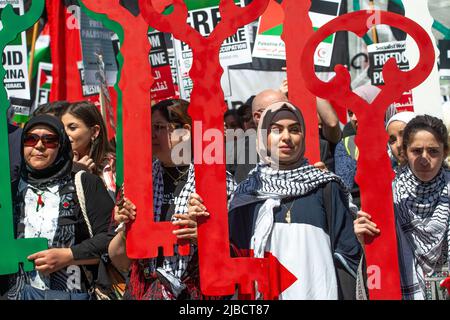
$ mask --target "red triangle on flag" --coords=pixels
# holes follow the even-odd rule
[[[259,28],[259,34],[261,34],[281,24],[283,24],[285,16],[284,13],[283,9],[280,4],[278,4],[275,0],[271,0],[269,3],[268,7],[264,13],[261,17],[261,20]]]
[[[41,86],[46,83],[47,83],[47,81],[48,79],[46,74],[45,71],[41,70],[40,78],[39,82],[39,86]]]

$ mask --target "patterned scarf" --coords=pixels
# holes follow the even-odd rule
[[[289,170],[280,170],[274,169],[268,164],[259,163],[249,174],[248,179],[239,184],[231,201],[230,210],[249,203],[274,198],[282,199],[288,197],[295,197],[302,196],[330,182],[335,181],[341,186],[343,190],[347,190],[340,177],[330,172],[320,170],[308,164],[308,160],[304,159],[301,166],[295,169]]]
[[[441,169],[437,176],[429,182],[425,183],[416,178],[408,165],[400,169],[394,181],[394,201],[396,217],[400,259],[403,297],[407,299],[425,299],[425,286],[424,277],[432,274],[448,260],[449,226],[449,189],[448,182],[449,174],[445,169]]]
[[[130,290],[133,298],[140,300],[146,293],[147,288],[141,277],[141,272],[145,269],[145,273],[154,274],[157,267],[157,258],[151,258],[153,259],[137,260],[133,261],[132,266],[130,285]],[[177,244],[174,249],[174,256],[164,258],[162,267],[166,273],[180,280],[182,279],[195,252],[196,246],[192,244],[189,256],[181,256],[178,252]],[[153,164],[153,169],[154,215],[155,221],[160,221],[161,210],[163,201],[164,190],[163,169],[161,162],[157,159]],[[190,194],[195,192],[195,178],[194,165],[191,163],[188,170],[187,180],[180,193],[174,198],[175,214],[186,214],[188,211],[188,202]],[[227,173],[227,193],[229,197],[234,190],[236,185],[232,176]],[[171,299],[172,295],[162,286],[162,294],[161,298],[166,299]],[[177,220],[173,216],[171,221]]]
[[[341,178],[332,173],[322,171],[308,164],[307,160],[303,160],[303,165],[295,169],[289,170],[281,170],[273,169],[270,165],[259,163],[255,169],[250,172],[248,179],[240,184],[237,189],[231,200],[229,211],[255,202],[264,201],[258,212],[254,233],[252,237],[250,246],[254,251],[254,257],[263,257],[265,248],[273,228],[274,223],[273,210],[281,205],[281,200],[288,197],[296,197],[303,196],[330,182],[334,181],[338,183],[343,190],[347,190]]]

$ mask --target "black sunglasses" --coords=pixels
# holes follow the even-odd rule
[[[58,147],[59,145],[59,139],[57,135],[51,134],[45,134],[41,136],[40,136],[36,134],[26,134],[24,138],[24,146],[30,147],[34,147],[40,141],[42,141],[42,144],[47,148],[53,149]]]

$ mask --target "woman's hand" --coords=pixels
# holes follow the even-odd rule
[[[371,221],[371,216],[363,211],[359,211],[357,215],[357,218],[358,219],[354,220],[354,231],[357,237],[359,242],[363,245],[365,244],[364,237],[367,236],[374,237],[380,234],[380,231],[375,223]]]
[[[92,159],[88,156],[87,155],[79,159],[79,154],[75,151],[72,153],[74,154],[73,161],[74,165],[79,168],[83,170],[88,171],[91,173],[93,173],[95,168],[95,163],[93,159]]]
[[[136,219],[136,207],[129,199],[125,198],[124,199],[123,204],[116,205],[114,209],[114,219],[117,224],[123,223],[121,222],[127,223]]]
[[[325,164],[325,163],[322,162],[318,162],[314,164],[314,167],[320,170],[324,171],[328,171],[328,169]]]
[[[36,270],[44,274],[48,275],[61,269],[69,265],[73,262],[73,256],[71,248],[54,248],[38,252],[27,257],[27,259],[34,262]]]
[[[202,216],[208,217],[210,213],[206,212],[206,208],[203,204],[202,198],[196,193],[191,193],[188,203],[188,214],[174,214],[174,218],[180,219],[172,223],[181,228],[172,232],[180,239],[190,239],[193,243],[197,243],[197,217]]]

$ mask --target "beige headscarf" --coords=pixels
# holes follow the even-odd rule
[[[270,132],[270,127],[276,114],[282,111],[288,111],[293,114],[300,124],[303,135],[302,148],[297,158],[293,160],[291,164],[283,164],[289,167],[289,169],[294,169],[302,165],[305,151],[305,126],[304,119],[299,109],[290,103],[288,102],[276,102],[267,107],[262,114],[258,125],[257,136],[257,151],[261,161],[275,169],[278,169],[279,164],[277,159],[274,158],[270,153],[268,142],[268,135]]]

